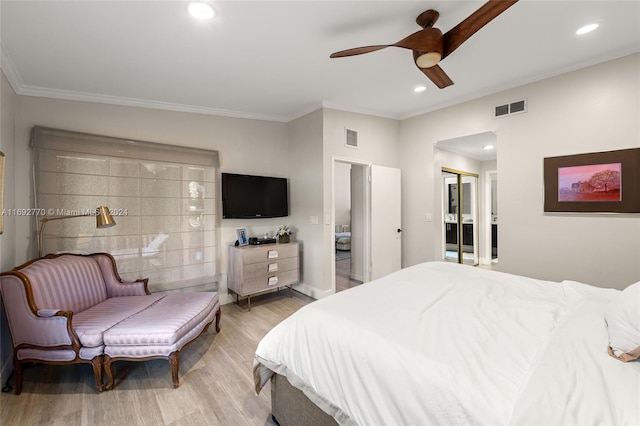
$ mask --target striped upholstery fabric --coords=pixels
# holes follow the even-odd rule
[[[108,298],[109,297],[146,295],[145,286],[142,282],[129,282],[131,281],[120,282],[115,270],[114,269],[111,258],[101,253],[92,254],[92,258],[98,263],[101,268],[105,284]]]
[[[95,347],[103,345],[103,336],[104,332],[113,326],[158,302],[158,301],[166,296],[163,294],[154,294],[142,296],[125,296],[107,299],[107,300],[80,313],[74,314],[73,321],[73,327],[80,340],[81,344],[86,347]]]
[[[122,357],[130,359],[152,357],[167,356],[176,351],[181,349],[187,343],[198,336],[207,324],[213,320],[218,307],[216,307],[198,324],[192,329],[191,329],[172,345],[144,345],[140,346],[134,345],[131,346],[127,345],[113,345],[104,347],[104,354],[114,358]]]
[[[179,358],[172,355],[201,334],[204,329],[215,320],[218,329],[220,303],[217,292],[147,293],[145,280],[134,282],[120,281],[113,259],[106,252],[86,256],[65,254],[54,257],[37,259],[0,276],[0,290],[5,307],[15,353],[14,372],[16,379],[16,393],[20,394],[23,361],[63,364],[89,360],[93,365],[98,391],[108,390],[114,387],[113,359],[137,359],[144,360],[148,357],[166,357],[170,359],[174,388],[179,386],[178,374]],[[103,368],[108,368],[109,383],[103,384],[100,373]],[[71,311],[72,317],[55,315],[57,311]],[[76,335],[81,347],[72,346]],[[73,328],[72,334],[68,329],[70,320]],[[110,355],[107,362],[102,355]]]
[[[173,345],[192,330],[206,318],[211,318],[215,312],[215,308],[219,305],[217,292],[185,292],[183,293],[172,293],[152,306],[127,319],[112,327],[104,333],[104,342],[106,346],[140,346]]]
[[[30,280],[36,305],[41,309],[53,309],[76,312],[82,311],[107,299],[106,291],[101,269],[93,258],[71,255],[65,255],[52,259],[42,259],[21,270]]]

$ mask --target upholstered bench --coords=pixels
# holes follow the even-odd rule
[[[186,292],[168,294],[146,309],[122,321],[105,331],[104,336],[104,363],[108,381],[106,389],[112,389],[114,382],[113,361],[120,360],[142,360],[156,358],[168,358],[172,369],[172,377],[174,388],[179,386],[178,372],[180,349],[193,340],[204,331],[203,325],[207,328],[219,311],[218,293]]]
[[[22,363],[37,362],[51,364],[63,364],[85,362],[92,364],[98,391],[111,389],[115,384],[113,362],[119,360],[131,360],[140,361],[157,358],[167,358],[170,362],[174,387],[178,387],[179,357],[182,349],[206,331],[215,318],[218,332],[220,317],[219,300],[216,292],[148,293],[146,278],[131,282],[122,280],[118,275],[114,258],[105,252],[88,255],[67,254],[46,256],[0,274],[0,289],[13,341],[15,386],[15,393],[20,394],[22,386]],[[107,371],[108,383],[103,385],[103,368]]]

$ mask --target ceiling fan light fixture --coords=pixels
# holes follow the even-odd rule
[[[190,2],[187,7],[188,12],[195,18],[204,20],[208,19],[212,19],[215,15],[215,11],[211,5],[205,2]]]
[[[581,35],[586,34],[593,31],[598,28],[600,24],[598,23],[593,23],[582,26],[576,32],[577,35]]]
[[[419,68],[430,68],[438,64],[442,58],[442,54],[438,52],[428,52],[420,54],[416,59],[416,63]]]

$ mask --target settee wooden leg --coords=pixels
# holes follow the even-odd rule
[[[220,326],[221,312],[220,307],[216,313],[215,326],[216,332],[220,332]]]
[[[176,351],[169,354],[169,362],[171,367],[172,379],[174,388],[179,388],[179,372],[180,352]]]
[[[115,382],[115,376],[114,372],[113,361],[111,357],[105,354],[103,361],[104,370],[107,376],[107,382],[106,386],[104,386],[103,390],[109,390],[113,389]]]
[[[15,383],[14,394],[16,395],[21,395],[23,377],[22,376],[22,362],[18,360],[18,358],[14,356],[13,362],[14,370],[14,377]]]
[[[102,370],[103,372],[103,356],[97,356],[90,360],[93,368],[96,385],[98,392],[103,392],[104,388]]]

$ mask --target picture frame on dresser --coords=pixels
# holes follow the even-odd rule
[[[236,230],[236,234],[239,247],[240,246],[245,246],[249,244],[248,238],[247,236],[247,232],[246,228],[240,228]]]

